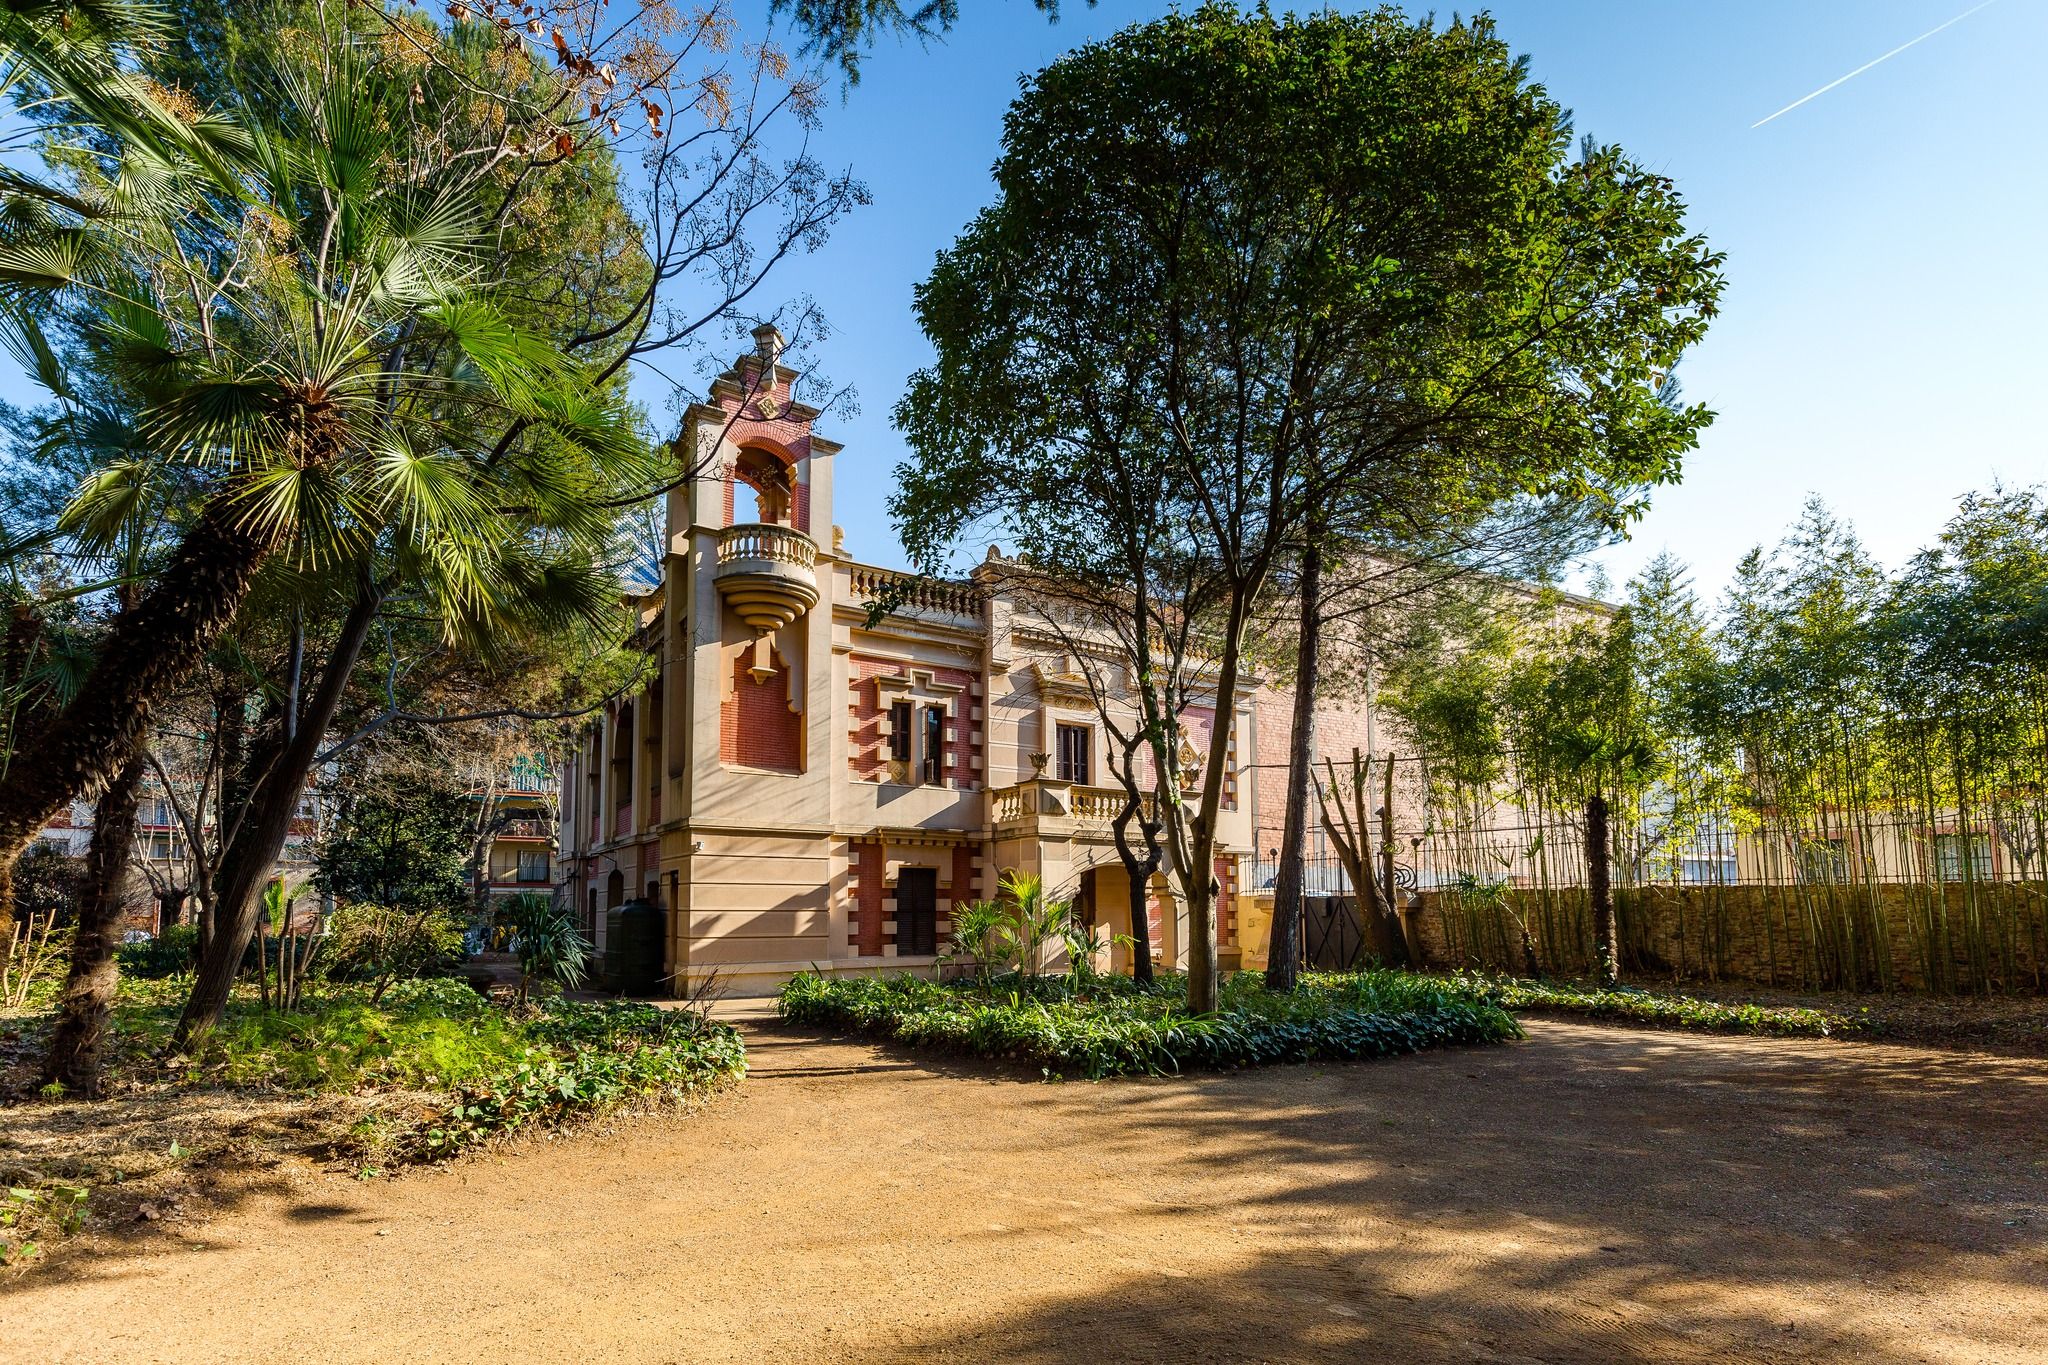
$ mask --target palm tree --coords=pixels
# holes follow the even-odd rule
[[[353,575],[357,590],[329,668],[334,687],[313,696],[294,730],[322,730],[378,604],[396,583],[425,583],[455,632],[478,632],[523,602],[589,600],[592,583],[578,546],[610,530],[605,504],[649,477],[647,450],[615,387],[601,385],[501,309],[486,272],[498,175],[519,148],[452,149],[419,128],[411,82],[342,33],[310,58],[279,56],[260,122],[249,115],[208,143],[236,147],[233,175],[225,179],[190,155],[128,145],[118,160],[81,163],[75,198],[121,209],[74,228],[60,249],[0,254],[0,285],[61,302],[60,323],[132,405],[148,450],[101,467],[72,504],[64,529],[91,547],[170,481],[187,489],[177,545],[144,593],[109,621],[98,663],[50,724],[19,746],[0,789],[0,862],[8,865],[44,822],[77,792],[99,787],[133,750],[155,696],[190,671],[232,619],[266,561],[300,572]]]

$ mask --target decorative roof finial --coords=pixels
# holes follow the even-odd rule
[[[772,367],[779,363],[779,358],[786,346],[786,339],[773,323],[764,323],[754,329],[751,334],[755,342],[756,352],[765,367]]]

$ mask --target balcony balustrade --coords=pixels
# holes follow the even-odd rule
[[[1010,834],[1105,838],[1112,837],[1112,824],[1125,808],[1128,797],[1121,787],[1094,787],[1040,778],[990,791],[990,817],[998,835]],[[1148,792],[1143,799],[1144,816],[1151,819],[1156,810],[1156,798]]]
[[[808,536],[786,525],[756,523],[731,526],[721,533],[714,579],[719,593],[749,627],[762,634],[780,628],[809,610],[818,600],[816,569],[817,546]]]
[[[913,609],[978,619],[982,616],[985,594],[973,585],[935,580],[857,565],[850,572],[852,596],[859,603],[886,603],[894,610]]]

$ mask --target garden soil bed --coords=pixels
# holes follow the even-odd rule
[[[684,1123],[633,1117],[550,1141],[528,1136],[471,1159],[367,1183],[329,1174],[250,1188],[239,1205],[211,1216],[91,1229],[61,1245],[43,1271],[0,1288],[0,1360],[124,1362],[133,1360],[924,1361],[2040,1360],[2048,1325],[2048,1064],[1883,1044],[1713,1036],[1532,1020],[1528,1042],[1369,1063],[1295,1066],[1177,1078],[1053,1084],[765,1023],[750,1025],[750,1081]],[[284,1285],[284,1295],[220,1287]]]

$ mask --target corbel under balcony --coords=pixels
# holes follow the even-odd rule
[[[817,604],[816,545],[807,535],[783,524],[756,524],[734,525],[721,532],[713,578],[720,594],[749,628],[763,635],[785,626]]]

